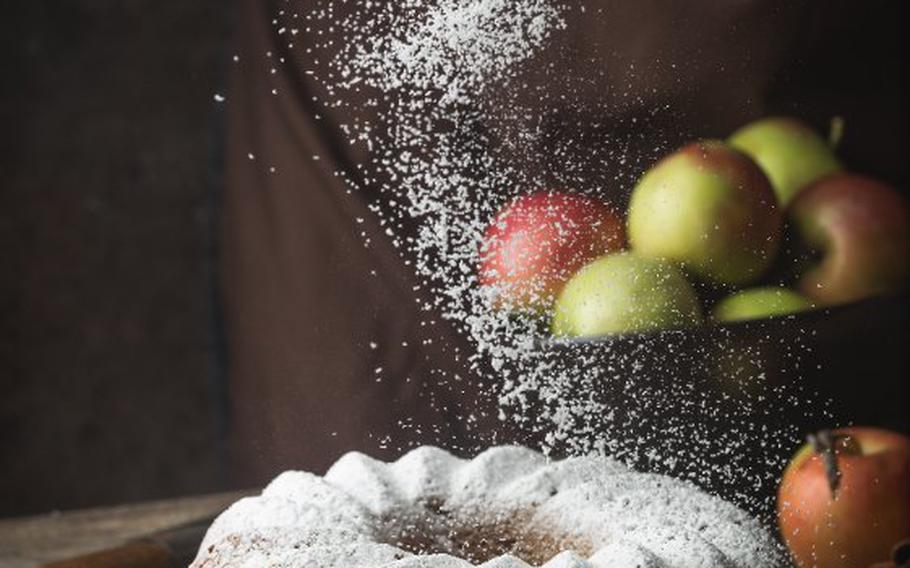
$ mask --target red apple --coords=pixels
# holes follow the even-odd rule
[[[910,536],[910,438],[897,433],[875,428],[853,427],[820,433],[810,438],[810,443],[801,448],[785,470],[779,489],[777,509],[780,531],[800,568],[865,568],[877,562],[888,559],[894,546]]]
[[[843,173],[829,176],[811,185],[800,192],[791,205],[789,215],[798,235],[810,247],[821,253],[821,262],[802,276],[797,286],[805,295],[823,304],[836,304],[899,290],[910,278],[910,207],[898,192],[886,184],[861,176]]]
[[[622,219],[606,203],[589,197],[564,193],[536,193],[520,197],[502,209],[485,232],[481,246],[481,262],[479,274],[480,285],[493,288],[497,305],[510,309],[540,311],[548,308],[565,283],[578,269],[599,256],[622,249],[625,243]]]

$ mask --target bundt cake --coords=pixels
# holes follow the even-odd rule
[[[417,448],[393,463],[380,462],[357,452],[344,455],[323,477],[296,471],[282,473],[257,497],[241,499],[222,514],[210,527],[192,567],[424,568],[515,568],[541,565],[547,568],[775,567],[788,565],[781,548],[756,520],[732,504],[702,492],[689,483],[661,475],[638,473],[606,457],[583,457],[549,462],[543,455],[520,446],[493,447],[468,462],[434,447]]]

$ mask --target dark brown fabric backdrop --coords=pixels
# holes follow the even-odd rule
[[[417,282],[382,234],[366,205],[369,195],[347,195],[344,183],[332,173],[365,159],[342,144],[337,127],[345,118],[314,105],[311,97],[324,94],[295,58],[307,44],[299,40],[296,50],[288,51],[270,22],[275,12],[260,1],[243,2],[238,33],[237,56],[228,102],[227,161],[228,184],[224,207],[224,280],[227,314],[233,423],[241,473],[258,482],[286,467],[325,468],[344,450],[358,448],[388,456],[399,454],[403,440],[415,438],[413,425],[434,425],[435,431],[422,431],[428,440],[462,439],[458,422],[445,416],[455,411],[447,391],[428,391],[424,387],[436,367],[451,367],[446,350],[458,340],[447,327],[423,328],[411,290]],[[361,230],[373,237],[371,247],[364,248]],[[278,57],[287,57],[287,65],[276,64]],[[273,65],[281,72],[270,74]]]
[[[346,450],[359,449],[390,458],[416,442],[431,442],[468,450],[475,444],[511,438],[490,419],[468,433],[462,416],[489,408],[489,402],[478,398],[476,380],[454,360],[453,350],[465,342],[444,321],[425,328],[412,296],[416,278],[391,246],[365,204],[375,197],[370,189],[349,195],[333,170],[349,171],[366,157],[340,141],[338,127],[345,116],[319,108],[323,120],[316,120],[312,96],[320,94],[320,86],[305,74],[299,56],[310,36],[298,35],[296,48],[288,51],[271,22],[278,9],[260,0],[242,0],[236,31],[236,54],[228,100],[227,163],[228,184],[223,211],[223,276],[228,332],[235,457],[243,480],[262,481],[285,466],[321,470]],[[552,62],[565,71],[566,87],[570,102],[534,154],[536,167],[555,169],[551,148],[579,134],[573,125],[600,123],[600,128],[627,146],[632,170],[621,172],[629,181],[648,166],[656,139],[669,148],[691,137],[723,137],[744,122],[770,112],[798,114],[823,129],[831,115],[844,115],[848,127],[842,153],[849,165],[903,186],[909,174],[903,146],[906,112],[900,80],[901,3],[735,1],[724,2],[628,1],[586,2],[587,12],[570,11],[567,30],[523,69],[530,84],[549,80],[540,70]],[[607,69],[594,85],[583,82],[593,64]],[[612,110],[608,116],[591,117],[584,114],[605,101]],[[289,59],[273,75],[268,54]],[[613,176],[615,165],[605,164],[604,176]],[[370,236],[371,246],[364,248],[361,230]],[[376,368],[382,368],[382,382],[375,381]]]
[[[151,0],[16,0],[4,2],[0,25],[0,346],[0,517],[213,491],[224,487],[217,398],[214,394],[213,319],[211,234],[214,222],[208,203],[213,190],[213,149],[221,140],[213,96],[229,41],[227,5],[221,0],[164,3]]]

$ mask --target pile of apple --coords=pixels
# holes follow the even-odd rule
[[[500,308],[549,316],[551,329],[556,336],[585,337],[616,333],[687,327],[701,323],[707,307],[714,319],[724,321],[780,315],[813,307],[843,303],[899,290],[910,277],[910,207],[895,189],[879,181],[844,171],[833,146],[805,124],[793,118],[767,118],[743,127],[726,141],[695,141],[661,160],[644,174],[634,189],[625,220],[609,202],[566,192],[542,192],[520,197],[499,211],[485,232],[480,251],[479,280]],[[782,248],[785,231],[796,244]]]

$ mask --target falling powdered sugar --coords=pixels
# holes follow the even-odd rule
[[[341,39],[332,40],[329,71],[317,78],[329,94],[323,104],[345,110],[351,121],[340,126],[352,144],[364,144],[371,152],[371,163],[358,166],[363,177],[356,181],[346,172],[339,172],[354,188],[369,182],[383,197],[370,205],[390,239],[420,276],[426,314],[437,313],[451,322],[471,341],[472,352],[462,354],[500,403],[500,417],[536,434],[547,452],[572,454],[603,453],[645,469],[679,475],[711,488],[727,485],[759,462],[766,473],[755,478],[755,487],[731,496],[748,505],[758,487],[773,481],[778,464],[766,461],[799,434],[785,424],[772,433],[766,425],[781,405],[793,405],[801,393],[767,386],[758,371],[765,343],[742,345],[723,331],[670,332],[598,342],[553,341],[536,315],[494,309],[495,290],[478,285],[477,270],[483,233],[498,210],[513,197],[558,184],[597,196],[608,182],[625,187],[642,172],[648,156],[633,161],[623,151],[625,140],[607,135],[593,145],[573,139],[550,142],[547,121],[560,110],[573,110],[573,98],[548,94],[547,82],[572,87],[553,64],[534,70],[544,77],[533,84],[525,78],[536,56],[545,49],[556,49],[567,28],[565,14],[583,9],[544,0],[407,0],[385,4],[361,0],[344,16],[336,15],[333,2],[318,2],[309,10],[310,34],[331,27]],[[584,177],[584,165],[617,162],[628,173],[607,181]],[[718,393],[696,377],[741,372],[730,392]],[[530,168],[544,146],[560,167]],[[801,339],[784,348],[796,368]],[[593,82],[598,73],[573,80],[584,86]],[[652,158],[668,150],[658,140]],[[324,55],[307,53],[314,61]]]

